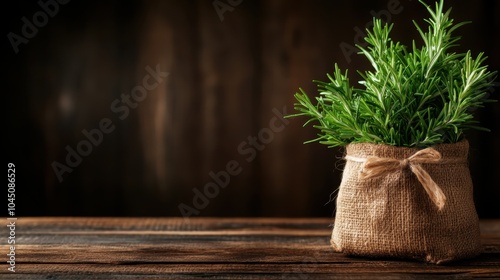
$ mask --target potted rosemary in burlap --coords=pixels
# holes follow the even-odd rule
[[[410,48],[392,40],[389,36],[392,27],[375,18],[373,29],[368,31],[366,48],[357,46],[371,64],[374,70],[361,73],[361,88],[352,87],[346,73],[342,73],[336,64],[333,76],[328,75],[328,82],[317,81],[319,94],[314,105],[302,89],[295,96],[298,101],[295,108],[301,113],[289,116],[306,116],[310,118],[304,125],[313,122],[319,131],[318,138],[307,142],[317,141],[330,147],[345,146],[345,166],[336,203],[336,213],[331,243],[335,250],[350,255],[415,259],[437,264],[477,256],[480,252],[478,219],[473,200],[472,184],[468,164],[468,143],[463,133],[468,129],[484,129],[477,126],[471,113],[488,101],[487,94],[497,73],[488,71],[483,54],[473,57],[472,52],[457,53],[449,51],[460,39],[451,34],[464,23],[454,24],[449,11],[443,13],[443,0],[433,8],[422,2],[430,13],[427,31],[415,25],[424,42],[419,49],[414,41]]]

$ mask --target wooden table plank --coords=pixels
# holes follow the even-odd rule
[[[223,279],[306,279],[310,278],[325,279],[441,279],[500,278],[500,220],[481,220],[481,229],[484,252],[478,258],[447,265],[433,265],[413,261],[387,260],[348,257],[333,252],[329,245],[332,219],[312,218],[303,219],[259,218],[196,218],[185,220],[178,218],[21,218],[17,220],[16,235],[16,273],[8,272],[6,267],[0,271],[0,279],[30,279],[34,277],[58,279],[124,279],[131,278],[156,279],[208,278]],[[2,252],[8,248],[2,245]]]

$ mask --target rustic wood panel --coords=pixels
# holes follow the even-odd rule
[[[331,216],[336,206],[330,202],[341,179],[342,149],[328,149],[318,144],[302,145],[303,141],[313,138],[316,132],[312,127],[302,128],[303,119],[290,119],[283,130],[267,135],[276,111],[292,113],[293,95],[301,86],[312,96],[316,91],[313,79],[323,80],[336,61],[343,69],[350,68],[353,83],[358,79],[354,69],[366,69],[370,66],[360,56],[352,55],[349,62],[341,51],[340,43],[353,45],[361,39],[357,30],[362,30],[375,14],[383,15],[389,3],[399,2],[401,11],[389,17],[395,24],[394,37],[408,43],[416,34],[409,19],[427,16],[418,1],[329,1],[325,0],[307,1],[219,1],[226,4],[222,20],[213,4],[218,1],[137,0],[125,2],[110,0],[93,3],[73,1],[60,7],[59,12],[16,54],[5,52],[6,60],[7,158],[19,165],[19,215],[27,215],[180,216],[179,203],[193,206],[194,188],[202,191],[205,185],[213,181],[209,173],[223,171],[229,161],[236,160],[242,169],[197,215],[205,216]],[[478,112],[478,119],[493,132],[470,132],[469,139],[471,144],[470,163],[478,212],[481,217],[499,217],[500,177],[500,145],[500,102],[488,105]],[[453,2],[452,14],[458,21],[469,20],[474,22],[462,29],[463,40],[460,50],[486,51],[492,69],[500,69],[498,25],[499,2],[490,0]],[[67,144],[74,148],[85,137],[81,130],[97,128],[102,118],[110,118],[116,127],[93,152],[59,182],[51,166],[54,161],[65,162]],[[170,74],[163,84],[149,93],[147,98],[122,121],[110,108],[111,103],[142,83],[146,66],[160,65]],[[23,16],[30,17],[40,8],[36,2],[17,1],[6,5],[7,32],[21,32]],[[270,137],[260,149],[250,146],[248,137],[260,137]],[[244,151],[237,150],[243,142]],[[498,91],[491,96],[498,99]]]
[[[150,278],[172,279],[187,278],[247,279],[307,279],[311,278],[324,279],[431,279],[488,279],[500,277],[500,220],[481,220],[482,241],[485,248],[484,253],[477,258],[448,265],[433,265],[410,261],[352,258],[333,252],[329,245],[332,219],[230,218],[194,218],[187,220],[176,218],[19,218],[17,222],[16,241],[16,273],[7,273],[6,269],[0,271],[0,278],[27,279],[34,277],[74,279],[105,279]]]
[[[325,11],[331,8],[328,4],[314,5],[307,1],[263,1],[261,9],[262,89],[260,108],[260,130],[269,129],[277,111],[283,114],[293,114],[294,94],[301,87],[308,92],[317,92],[311,81],[315,78],[321,79],[332,69],[331,56],[325,54],[324,50],[335,48],[335,40],[321,36],[323,29],[331,25]],[[304,146],[302,142],[316,137],[312,128],[303,129],[302,125],[303,119],[288,119],[283,123],[278,122],[279,129],[272,130],[272,139],[261,153],[259,162],[261,181],[259,185],[263,200],[263,208],[268,209],[264,214],[273,216],[294,215],[309,215],[310,207],[320,207],[328,202],[329,195],[335,188],[335,182],[339,182],[339,175],[333,172],[335,153],[317,145]],[[312,158],[311,154],[316,154],[317,158]],[[329,204],[329,209],[333,209],[333,205]],[[312,67],[302,67],[308,64]],[[334,15],[338,12],[332,11]]]
[[[239,145],[249,137],[255,125],[255,104],[259,78],[257,74],[258,61],[256,60],[259,50],[255,40],[257,20],[252,9],[254,4],[246,5],[240,4],[222,13],[217,10],[212,1],[197,1],[199,40],[199,57],[200,85],[202,90],[196,94],[202,103],[202,116],[198,123],[199,136],[202,143],[202,149],[197,157],[201,164],[204,175],[199,183],[193,186],[203,191],[206,184],[217,181],[209,173],[217,174],[226,171],[228,163],[233,161],[237,163],[239,172],[224,179],[218,176],[223,183],[218,183],[219,194],[212,199],[206,209],[203,209],[203,215],[212,216],[229,210],[235,215],[244,215],[248,211],[256,207],[253,198],[255,194],[255,183],[253,179],[253,165],[245,164],[244,157],[238,151]]]

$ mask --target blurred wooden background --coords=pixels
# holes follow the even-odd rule
[[[349,68],[353,82],[358,79],[355,70],[370,67],[362,57],[354,54],[348,58],[342,52],[340,44],[354,45],[360,38],[358,34],[375,14],[396,24],[391,37],[408,44],[417,36],[410,19],[420,22],[428,15],[418,1],[405,0],[349,1],[249,1],[166,1],[73,1],[59,5],[59,10],[27,43],[19,45],[19,52],[15,54],[9,40],[4,36],[6,119],[7,161],[16,163],[18,183],[16,191],[17,215],[180,216],[180,203],[193,207],[193,188],[203,191],[205,185],[213,181],[209,174],[225,170],[228,162],[236,161],[242,170],[198,213],[202,216],[332,216],[335,205],[329,201],[340,182],[342,163],[340,149],[330,149],[318,144],[302,145],[303,141],[313,138],[316,132],[311,127],[301,128],[304,119],[291,119],[288,124],[275,122],[283,131],[269,130],[276,110],[293,113],[294,94],[300,86],[311,95],[317,93],[313,79],[324,80],[336,61],[342,69]],[[468,137],[471,143],[470,165],[474,183],[476,204],[481,217],[500,217],[500,103],[493,103],[478,111],[477,119],[493,132],[471,132]],[[486,51],[491,69],[500,70],[499,3],[493,0],[447,1],[447,6],[453,5],[452,17],[459,21],[474,21],[458,31],[464,37],[458,50]],[[85,137],[81,131],[96,129],[103,118],[109,118],[115,127],[88,156],[59,182],[52,167],[54,160],[65,165],[66,145],[75,148]],[[154,69],[158,65],[169,75],[155,88],[122,121],[110,105],[144,81],[147,66]],[[21,34],[24,15],[29,19],[42,8],[34,1],[18,1],[3,9],[4,34],[11,32]],[[251,147],[249,137],[260,137],[266,140]],[[498,99],[498,91],[491,96]]]

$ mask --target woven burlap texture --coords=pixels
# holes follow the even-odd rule
[[[363,162],[347,159],[336,203],[336,214],[331,243],[335,251],[351,255],[374,257],[385,257],[422,260],[427,262],[439,264],[477,256],[481,250],[478,219],[473,200],[473,188],[468,165],[469,142],[464,140],[454,144],[442,144],[431,147],[441,154],[441,162],[420,165],[447,196],[445,204],[440,211],[408,166],[403,167],[378,177],[362,180]],[[346,158],[365,158],[374,157],[396,159],[403,162],[419,151],[419,149],[366,143],[354,143],[346,146]]]

